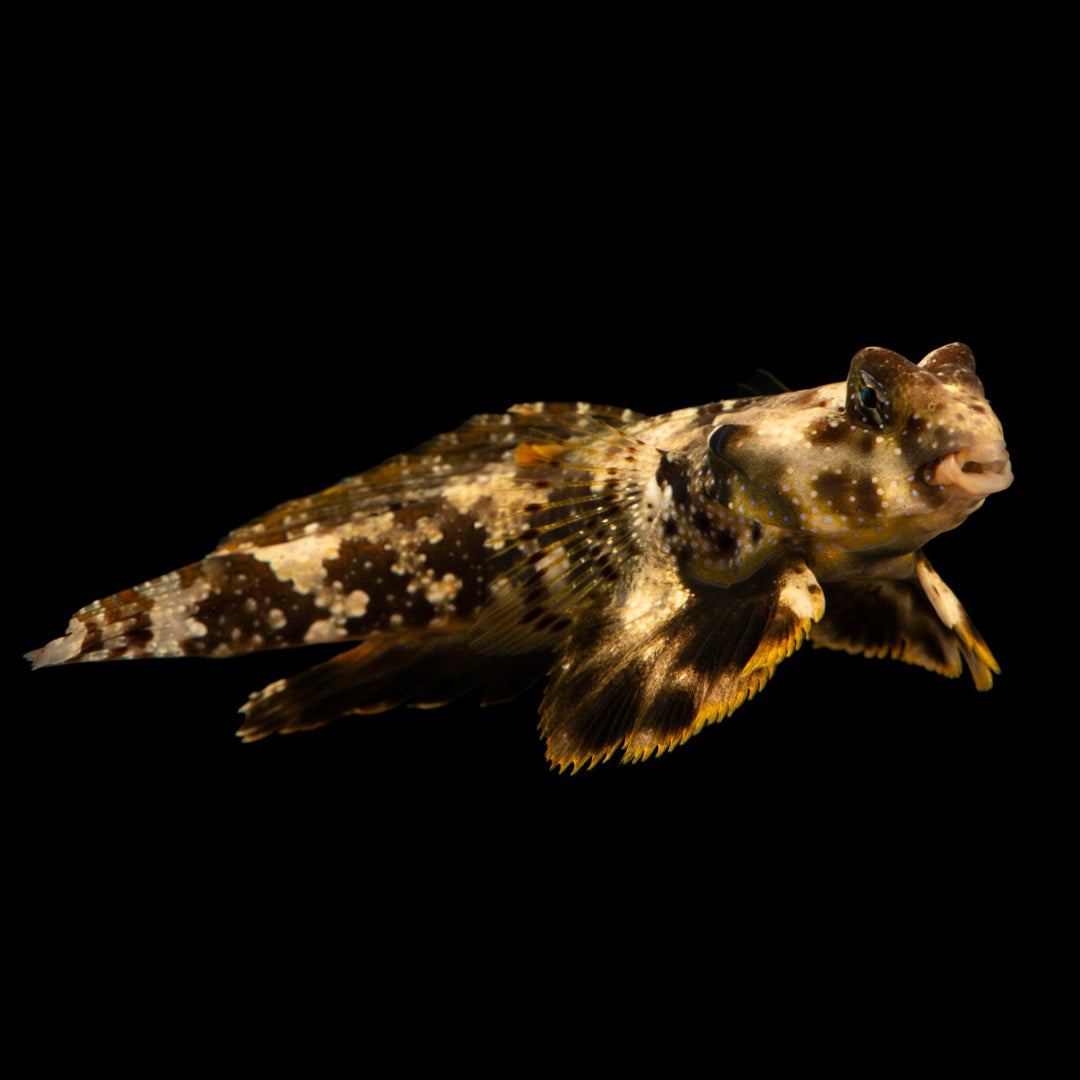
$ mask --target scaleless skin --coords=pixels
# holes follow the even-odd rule
[[[539,723],[552,765],[577,770],[620,753],[631,762],[671,748],[730,712],[764,685],[779,662],[805,642],[915,663],[953,677],[967,664],[978,689],[989,689],[997,664],[956,598],[920,551],[932,537],[955,526],[1013,479],[1000,424],[986,401],[970,349],[956,343],[933,351],[917,365],[888,350],[868,347],[854,356],[846,383],[716,403],[655,417],[586,404],[531,404],[473,418],[456,430],[316,495],[287,503],[234,532],[202,561],[82,608],[64,635],[29,656],[36,667],[81,661],[163,656],[226,656],[313,643],[360,642],[348,651],[250,696],[240,734],[245,740],[322,725],[342,714],[379,712],[401,704],[436,706],[478,687],[485,703],[504,700],[549,675]]]

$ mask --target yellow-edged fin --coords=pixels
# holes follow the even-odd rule
[[[754,653],[735,677],[731,670],[719,671],[706,701],[699,709],[691,733],[695,733],[709,723],[717,722],[755,694],[771,677],[780,662],[793,654],[806,641],[814,624],[820,620],[825,610],[824,592],[811,571],[800,561],[787,566],[777,581],[778,590],[772,615]]]
[[[767,669],[770,675],[778,663],[796,651],[805,640],[813,624],[821,620],[825,607],[823,590],[805,563],[797,562],[787,568],[778,582],[780,592],[776,599],[776,608],[767,633],[762,639],[752,657],[747,662],[740,677],[746,678],[756,671]]]
[[[811,644],[873,658],[889,658],[912,664],[953,679],[962,675],[966,662],[977,688],[984,691],[992,686],[992,673],[1000,673],[1000,667],[956,597],[920,552],[914,560],[914,575],[909,578],[860,579],[828,584],[826,614],[812,633]]]
[[[545,694],[540,725],[551,764],[561,770],[589,768],[621,751],[623,762],[638,761],[674,748],[709,724],[723,718],[763,687],[778,663],[800,646],[824,608],[821,587],[801,559],[776,559],[736,585],[725,587],[698,583],[692,591],[673,580],[665,588],[654,582],[655,596],[625,598],[577,627]]]
[[[64,635],[27,655],[35,667],[139,657],[230,657],[269,649],[349,645],[350,651],[252,695],[245,709],[244,739],[318,726],[340,714],[380,712],[400,704],[433,708],[475,687],[487,702],[505,699],[549,675],[540,724],[553,766],[577,771],[617,755],[634,762],[670,750],[752,697],[803,642],[865,655],[893,657],[955,678],[967,666],[978,690],[989,689],[999,665],[959,602],[920,552],[936,535],[954,528],[1014,479],[1003,431],[985,397],[970,348],[952,342],[914,363],[888,349],[870,346],[853,356],[844,381],[793,392],[771,384],[746,397],[714,401],[654,417],[587,403],[531,403],[484,415],[320,492],[286,502],[232,532],[199,561],[77,610]]]
[[[958,599],[933,568],[922,551],[916,553],[916,572],[919,583],[943,623],[955,636],[956,643],[968,666],[977,690],[991,689],[994,674],[1000,674],[1001,669],[982,636],[975,627]]]

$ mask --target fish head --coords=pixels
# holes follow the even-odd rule
[[[1000,422],[988,404],[969,347],[956,343],[932,351],[918,365],[885,348],[869,347],[854,355],[846,382],[754,400],[719,416],[709,438],[709,461],[729,509],[771,528],[811,534],[849,551],[880,550],[896,553],[915,550],[933,536],[957,526],[991,494],[1009,487],[1013,477]]]

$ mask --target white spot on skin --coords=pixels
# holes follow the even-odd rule
[[[154,604],[150,609],[150,618],[154,636],[147,649],[157,655],[179,655],[183,653],[182,645],[185,641],[205,636],[207,632],[207,626],[191,616],[198,606],[212,591],[209,582],[200,577],[186,589],[176,589],[180,579],[179,573],[174,572],[153,583]]]
[[[326,579],[325,561],[337,558],[342,536],[340,530],[306,537],[267,547],[250,549],[251,556],[269,565],[279,581],[292,581],[295,591],[308,595],[318,589]]]
[[[436,520],[430,517],[421,517],[414,523],[412,531],[418,542],[425,542],[432,545],[439,543],[444,538]]]
[[[428,601],[435,606],[452,600],[457,596],[462,584],[462,580],[452,573],[445,573],[440,581],[434,582],[428,586],[425,594]]]
[[[354,618],[362,617],[366,613],[370,598],[367,592],[358,589],[351,592],[345,597],[344,606],[344,612],[347,617]]]
[[[355,534],[370,543],[375,544],[385,540],[394,528],[394,514],[389,511],[377,515],[365,516],[362,511],[357,511],[352,516],[355,523]]]
[[[308,628],[304,636],[305,643],[320,643],[337,641],[346,636],[346,630],[332,619],[315,620]]]

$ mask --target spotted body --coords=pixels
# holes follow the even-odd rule
[[[65,635],[29,655],[36,667],[81,661],[164,656],[220,657],[309,644],[354,643],[335,657],[251,695],[239,733],[247,740],[321,725],[345,713],[378,713],[400,704],[435,706],[478,688],[485,704],[506,699],[548,676],[539,724],[553,765],[578,769],[620,754],[632,762],[669,749],[726,715],[763,686],[780,662],[812,636],[813,644],[874,656],[890,656],[955,677],[967,666],[978,689],[988,689],[998,665],[956,598],[920,550],[936,534],[952,528],[1013,479],[999,421],[989,408],[968,347],[955,343],[934,351],[917,365],[886,349],[865,348],[853,359],[846,382],[809,390],[729,400],[655,417],[592,405],[520,404],[504,414],[476,416],[458,429],[316,495],[289,502],[228,535],[211,555],[185,568],[89,605],[75,614]]]

